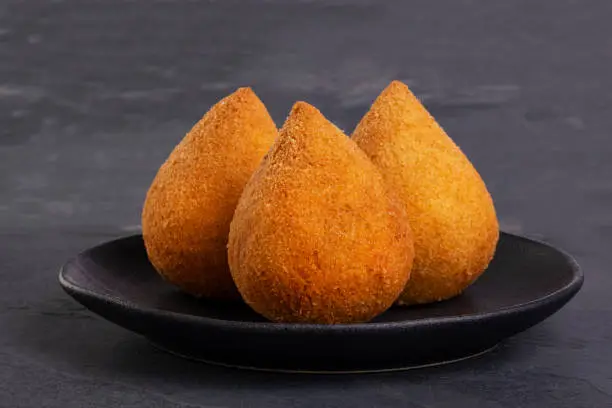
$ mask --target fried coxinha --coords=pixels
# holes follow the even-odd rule
[[[277,136],[277,129],[265,106],[250,88],[240,88],[214,105],[193,127],[171,153],[159,170],[147,193],[142,214],[142,225],[144,241],[148,256],[155,269],[168,281],[190,294],[216,299],[241,299],[230,274],[227,259],[227,242],[230,224],[234,211],[244,187]]]
[[[400,197],[406,208],[415,239],[415,258],[411,278],[397,303],[405,305],[428,303],[448,299],[460,294],[484,272],[494,254],[499,235],[498,223],[493,201],[481,177],[469,160],[404,83],[393,81],[378,97],[355,129],[352,138],[381,171],[388,184]]]
[[[369,321],[395,303],[405,305],[429,303],[451,298],[462,292],[483,273],[494,254],[499,235],[497,217],[491,196],[475,167],[406,86],[395,80],[380,94],[349,139],[314,107],[303,102],[296,103],[279,133],[263,104],[249,88],[241,88],[214,105],[181,141],[160,168],[146,196],[142,216],[144,242],[151,263],[164,278],[186,292],[211,299],[242,299],[256,311],[274,322],[349,323]]]
[[[272,321],[328,324],[366,322],[389,308],[397,298],[409,278],[413,257],[413,243],[405,208],[387,189],[380,172],[357,146],[314,107],[299,101],[294,106],[270,152],[247,185],[238,204],[230,230],[228,252],[232,276],[244,300],[256,311]]]

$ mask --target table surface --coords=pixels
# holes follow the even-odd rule
[[[612,407],[612,271],[608,270],[612,255],[612,95],[611,6],[609,1],[387,1],[365,0],[289,1],[112,1],[2,1],[0,5],[0,407],[389,407]],[[254,87],[280,125],[295,99],[311,102],[349,133],[381,89],[394,78],[408,83],[473,161],[494,195],[502,229],[545,240],[575,255],[586,275],[584,288],[564,309],[543,323],[509,340],[494,352],[477,359],[443,367],[393,374],[334,376],[273,375],[222,369],[182,360],[155,350],[143,339],[94,316],[63,293],[57,282],[58,267],[68,258],[91,245],[139,231],[140,210],[148,184],[170,150],[213,103],[242,84]]]

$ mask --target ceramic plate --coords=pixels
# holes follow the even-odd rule
[[[495,256],[488,269],[465,293],[451,300],[424,306],[404,308],[394,307],[371,322],[362,324],[330,325],[283,324],[268,322],[242,303],[228,303],[199,300],[182,293],[161,279],[148,261],[141,236],[137,235],[115,240],[87,250],[64,265],[59,276],[61,285],[68,294],[95,313],[127,329],[144,336],[157,346],[181,356],[213,363],[245,368],[286,371],[331,372],[396,370],[450,362],[480,354],[492,348],[501,341],[542,321],[557,311],[576,294],[582,285],[583,277],[577,264],[569,255],[549,245],[502,232]]]

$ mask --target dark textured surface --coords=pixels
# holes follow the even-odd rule
[[[0,7],[0,407],[375,407],[602,407],[612,405],[612,308],[609,293],[612,288],[612,160],[612,99],[611,6],[608,0],[508,1],[381,1],[369,0],[200,2],[3,0]],[[275,376],[220,369],[183,361],[155,350],[143,340],[88,313],[62,292],[56,280],[58,266],[78,251],[108,239],[137,231],[144,193],[157,168],[172,147],[211,104],[241,84],[253,85],[280,125],[294,100],[303,99],[316,105],[332,120],[349,132],[377,93],[393,78],[407,81],[471,158],[490,187],[504,229],[544,239],[573,253],[587,275],[582,291],[560,313],[480,359],[446,367],[398,374],[338,377]]]

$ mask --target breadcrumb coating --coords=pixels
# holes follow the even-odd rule
[[[393,81],[378,97],[355,129],[352,138],[381,171],[389,185],[399,196],[405,205],[414,235],[415,257],[411,278],[397,303],[405,305],[428,303],[453,297],[461,293],[483,273],[494,254],[499,235],[499,228],[493,201],[482,179],[469,160],[439,125],[404,83]]]
[[[142,217],[143,238],[149,259],[157,271],[168,281],[185,291],[194,295],[217,299],[240,299],[230,274],[227,261],[227,242],[230,223],[242,190],[277,136],[277,129],[265,106],[250,88],[240,88],[232,94],[222,99],[208,111],[175,148],[160,168],[148,191],[143,208]]]
[[[272,148],[245,188],[231,224],[228,251],[232,276],[244,300],[257,312],[272,321],[329,324],[363,322],[370,320],[390,307],[403,289],[409,277],[413,256],[413,242],[405,209],[398,199],[389,194],[381,174],[362,151],[339,129],[331,123],[314,107],[304,102],[296,102]]]

